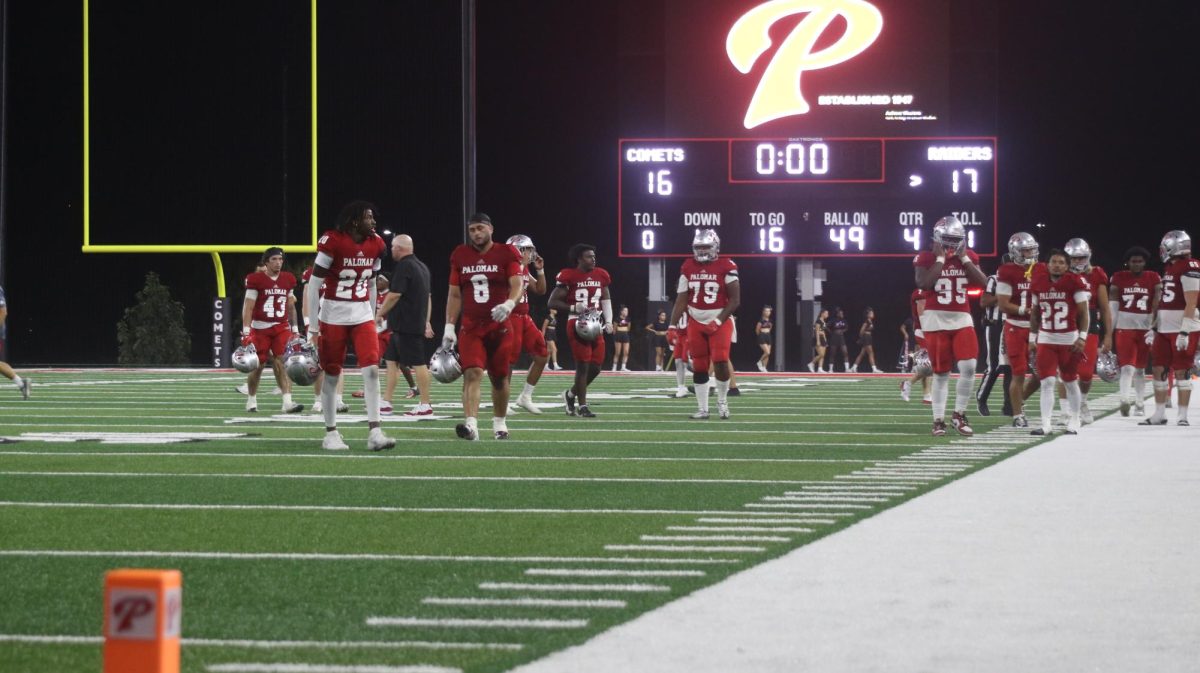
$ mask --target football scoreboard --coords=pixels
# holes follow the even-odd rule
[[[953,213],[966,226],[969,246],[982,256],[997,254],[996,178],[997,146],[996,137],[766,137],[744,138],[620,139],[617,146],[619,255],[634,257],[689,256],[695,230],[708,227],[719,232],[722,254],[741,256],[843,257],[848,256],[907,257],[929,247],[928,233],[939,218]]]

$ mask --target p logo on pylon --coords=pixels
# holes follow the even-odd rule
[[[178,673],[180,664],[180,645],[182,606],[182,575],[176,570],[121,569],[111,571],[105,574],[104,673]]]

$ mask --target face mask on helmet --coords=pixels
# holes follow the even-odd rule
[[[966,234],[964,227],[956,216],[947,216],[939,220],[934,226],[932,234],[933,241],[949,251],[956,253],[962,252],[965,248]]]
[[[1191,253],[1191,247],[1190,236],[1185,232],[1181,230],[1174,230],[1167,233],[1163,238],[1160,245],[1160,257],[1165,264],[1175,257]]]
[[[1067,242],[1064,248],[1068,258],[1068,261],[1071,271],[1075,273],[1083,273],[1087,271],[1090,266],[1090,260],[1092,252],[1088,243],[1084,240],[1080,238],[1073,238]]]
[[[719,238],[715,231],[706,229],[696,230],[693,241],[693,252],[695,260],[703,263],[710,262],[718,258],[719,251]]]
[[[1010,238],[1008,247],[1010,260],[1017,264],[1027,266],[1031,265],[1037,262],[1039,254],[1039,247],[1035,239],[1030,234],[1023,232],[1019,232]]]

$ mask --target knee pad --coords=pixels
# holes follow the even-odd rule
[[[1190,391],[1193,386],[1191,379],[1181,380],[1177,379],[1176,384],[1176,388],[1180,391]]]
[[[693,375],[693,382],[696,384],[704,384],[708,383],[710,377],[706,369],[705,371],[695,371]]]
[[[1155,379],[1152,383],[1153,389],[1157,392],[1167,392],[1169,388],[1167,381]]]

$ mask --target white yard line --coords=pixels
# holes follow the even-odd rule
[[[781,518],[767,518],[755,519],[704,517],[699,517],[695,521],[702,523],[743,524],[753,524],[757,525],[766,524],[789,524],[800,523],[830,525],[837,523],[836,519],[810,518],[797,518],[793,519]]]
[[[696,545],[649,545],[627,544],[606,544],[603,548],[607,551],[652,551],[675,552],[724,553],[757,553],[765,551],[764,547],[750,546],[718,546]]]
[[[642,535],[638,538],[644,542],[772,542],[783,543],[790,542],[792,538],[777,536],[725,535]]]
[[[741,562],[734,559],[683,558],[594,557],[488,556],[409,555],[398,554],[266,552],[207,552],[185,551],[95,550],[0,550],[0,557],[120,558],[186,558],[224,560],[242,560],[361,561],[499,563],[604,563],[700,565],[735,564]]]
[[[678,462],[721,463],[789,463],[796,464],[819,463],[862,463],[870,461],[863,459],[748,458],[730,457],[701,457],[605,456],[575,456],[466,455],[458,454],[418,455],[379,454],[375,455],[335,454],[258,453],[207,452],[121,451],[61,451],[53,450],[33,451],[0,449],[0,458],[7,456],[125,457],[144,462],[144,458],[171,457],[193,458],[198,457],[238,458],[275,458],[293,461],[304,459],[329,460],[395,460],[466,461],[554,461],[579,462],[655,462],[674,463]],[[861,444],[855,446],[889,446],[874,444]],[[814,484],[829,483],[810,481],[801,483]],[[312,440],[311,436],[300,441]],[[264,439],[256,436],[255,441]]]
[[[343,665],[292,663],[223,663],[206,665],[204,669],[210,673],[462,673],[461,669],[456,668],[422,664],[393,666],[387,665]]]
[[[510,599],[496,598],[480,598],[470,597],[462,598],[440,597],[427,597],[421,600],[422,604],[434,605],[474,607],[528,607],[551,608],[582,608],[623,609],[628,606],[626,601],[615,599],[558,599],[523,597]]]
[[[500,582],[484,582],[479,585],[480,590],[507,591],[520,591],[571,592],[603,592],[626,593],[666,593],[671,591],[670,586],[638,583],[630,584],[555,584]]]
[[[329,649],[333,650],[350,649],[396,649],[520,651],[525,646],[517,643],[443,642],[431,641],[321,641],[212,639],[183,637],[180,644],[189,647],[207,647],[261,649]],[[64,644],[101,644],[105,639],[101,636],[10,634],[0,634],[0,642],[10,642],[59,645]]]
[[[586,628],[589,622],[587,619],[532,619],[510,618],[438,618],[370,616],[365,619],[366,626],[381,627],[391,626],[404,627],[450,628],[478,629],[483,628],[557,630]]]
[[[531,568],[525,570],[524,574],[530,576],[577,577],[704,577],[708,573],[698,570],[631,570],[609,569],[577,569],[555,568]]]
[[[699,484],[798,484],[804,482],[797,480],[711,479],[691,478],[580,477],[453,476],[415,475],[353,475],[297,474],[217,473],[186,473],[91,471],[13,471],[0,471],[0,475],[50,477],[161,478],[261,479],[339,481],[343,480],[374,481],[435,481],[532,482],[607,483],[676,483]]]
[[[685,532],[687,531],[704,532],[778,532],[801,533],[809,533],[814,532],[814,529],[801,527],[759,526],[665,526],[666,530]]]

